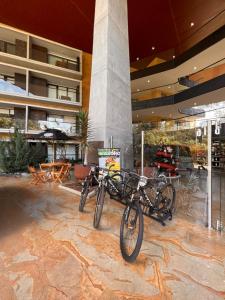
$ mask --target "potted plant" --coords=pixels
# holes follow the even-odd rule
[[[79,164],[78,163],[74,165],[74,175],[76,179],[81,180],[85,179],[85,178],[88,174],[90,169],[87,165],[87,151],[88,145],[87,141],[91,134],[91,130],[88,121],[88,112],[84,110],[80,110],[76,115],[76,119],[77,133],[78,133],[81,150],[81,156],[82,162],[83,163]]]

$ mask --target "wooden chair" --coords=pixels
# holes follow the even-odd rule
[[[62,181],[66,178],[68,178],[70,174],[69,172],[71,165],[72,164],[64,164],[59,171],[56,171],[52,172],[53,179],[57,184],[57,182],[62,183]]]
[[[46,181],[51,181],[53,180],[52,175],[52,167],[47,163],[41,163],[40,165],[39,163],[40,170],[41,172],[45,172]]]
[[[66,179],[70,179],[71,177],[70,172],[72,165],[71,163],[67,163],[66,166],[67,164],[67,169],[65,170],[65,174],[64,178]]]
[[[40,171],[36,170],[33,166],[28,166],[28,170],[30,174],[31,174],[33,179],[32,179],[31,183],[36,185],[40,182],[45,183],[46,181],[46,172],[42,171]]]

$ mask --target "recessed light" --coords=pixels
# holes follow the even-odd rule
[[[190,25],[192,27],[195,25],[194,22],[191,22]]]
[[[195,65],[193,69],[196,70],[197,68]]]
[[[139,58],[139,57],[137,57],[136,59],[138,62]]]
[[[155,46],[152,46],[152,50],[155,50]]]
[[[141,89],[137,89],[137,92],[141,91],[139,90]]]
[[[150,83],[150,80],[147,80],[148,83]]]
[[[175,55],[173,55],[172,58],[175,59]]]

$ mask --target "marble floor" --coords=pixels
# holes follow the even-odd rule
[[[225,299],[225,236],[193,223],[188,218],[178,212],[172,221],[168,221],[167,226],[163,227],[158,223],[145,217],[145,225],[144,240],[140,254],[136,262],[132,264],[128,264],[121,258],[119,246],[119,227],[123,206],[112,200],[107,200],[105,205],[100,230],[94,230],[92,226],[94,203],[93,199],[89,200],[85,213],[78,213],[79,198],[53,184],[45,184],[34,186],[29,184],[29,179],[21,178],[0,177],[0,300],[7,300],[16,299],[23,300],[36,299],[40,300],[87,299],[113,299],[155,299],[199,299]]]

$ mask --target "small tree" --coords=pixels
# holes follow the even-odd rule
[[[24,136],[19,130],[18,128],[15,128],[14,134],[12,136],[9,142],[7,141],[1,142],[0,149],[0,164],[3,171],[7,173],[12,173],[19,172],[27,170],[28,163],[29,164],[32,160],[32,153],[28,143],[27,142]]]
[[[82,161],[85,165],[86,164],[86,160],[88,143],[88,138],[92,137],[91,136],[91,129],[89,125],[89,121],[88,112],[86,111],[80,110],[76,115],[76,123],[78,131],[79,139],[81,147],[81,155]]]

